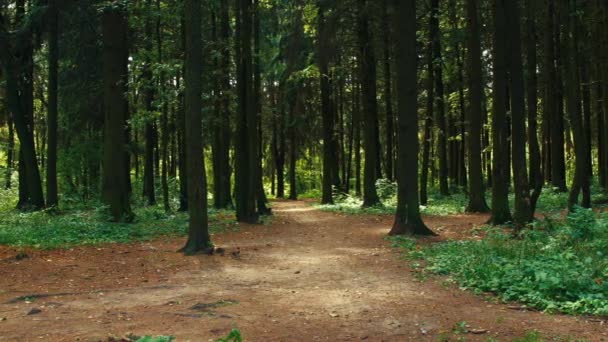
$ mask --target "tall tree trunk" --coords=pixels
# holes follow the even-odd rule
[[[252,21],[251,0],[237,0],[237,37],[236,46],[237,74],[238,114],[235,150],[235,176],[236,208],[237,220],[241,222],[254,223],[258,221],[255,196],[256,187],[255,178],[256,172],[254,172],[255,166],[253,156],[257,155],[255,108],[253,108],[252,63],[251,41],[252,35]]]
[[[260,34],[261,36],[259,5],[259,0],[253,0],[253,13],[254,47],[253,70],[253,77],[254,81],[253,86],[252,99],[254,111],[252,119],[253,124],[253,128],[249,128],[251,135],[254,139],[250,144],[255,150],[251,157],[253,168],[253,182],[258,214],[263,215],[270,215],[271,209],[266,206],[268,202],[263,185],[263,177],[262,168],[263,154],[262,143],[263,139],[262,128],[262,107],[261,78],[261,65]]]
[[[557,71],[562,68],[555,68],[560,65],[559,52],[559,30],[555,27],[559,27],[559,23],[555,23],[555,2],[552,0],[548,0],[547,12],[547,25],[545,29],[545,44],[546,66],[549,74],[547,78],[550,81],[546,83],[551,96],[546,99],[548,106],[554,106],[548,110],[547,115],[551,115],[550,121],[551,149],[551,183],[558,191],[563,192],[567,191],[565,172],[564,137],[563,99],[560,73]]]
[[[364,165],[363,206],[368,207],[374,206],[381,203],[376,191],[375,183],[377,179],[378,148],[377,129],[378,124],[377,115],[376,63],[369,26],[369,21],[368,4],[367,0],[358,0],[358,38],[360,61],[360,76],[362,88],[363,116],[364,131],[363,140],[365,155]]]
[[[354,140],[355,166],[355,193],[357,197],[361,197],[362,193],[361,165],[362,158],[361,151],[361,93],[360,84],[356,83],[354,86],[355,98],[355,107],[353,112]]]
[[[169,127],[169,110],[167,101],[163,99],[162,103],[161,124],[161,156],[162,160],[161,183],[163,201],[163,205],[165,212],[170,212],[171,210],[169,195],[168,177],[169,173],[169,138],[170,134]],[[161,66],[164,62],[163,49],[162,25],[161,4],[161,0],[157,0],[156,3],[157,18],[156,25],[157,50],[158,58],[158,62]],[[159,82],[159,93],[164,97],[165,89],[165,75],[164,71],[161,71]]]
[[[398,200],[395,221],[389,235],[415,234],[420,235],[435,235],[424,223],[420,215],[418,192],[418,149],[419,145],[418,136],[417,87],[416,50],[411,47],[416,45],[416,0],[394,0],[396,12],[395,21],[395,29],[397,40],[396,56],[399,61],[397,65],[398,130],[398,156],[397,160],[399,169],[398,178]]]
[[[128,161],[125,157],[128,142],[126,132],[128,116],[128,105],[125,96],[127,92],[125,81],[128,70],[128,48],[127,35],[128,27],[126,15],[126,10],[116,3],[115,6],[106,8],[102,15],[103,47],[103,82],[105,119],[103,173],[103,199],[110,209],[110,214],[115,222],[128,221],[132,219],[129,185],[125,176],[129,171]]]
[[[509,61],[510,81],[510,91],[512,126],[512,158],[515,202],[514,222],[519,229],[533,220],[533,214],[530,197],[530,190],[526,157],[526,114],[525,101],[524,74],[522,59],[522,51],[521,18],[519,4],[517,1],[507,1],[504,5],[506,8],[506,23],[509,28],[508,33],[509,44],[508,47],[510,52]]]
[[[231,189],[230,145],[231,136],[230,119],[230,98],[229,94],[230,90],[230,51],[228,47],[230,39],[230,27],[229,4],[226,0],[220,2],[219,42],[222,57],[218,58],[220,71],[219,80],[219,115],[216,119],[217,128],[214,133],[214,147],[213,151],[214,157],[214,206],[217,208],[228,208],[232,207]]]
[[[153,52],[152,39],[146,39],[144,45],[145,45],[146,55],[144,59],[144,68],[142,73],[143,83],[143,99],[146,112],[145,125],[145,132],[144,136],[145,142],[144,165],[143,194],[147,204],[151,206],[156,204],[155,191],[155,155],[154,157],[155,137],[156,133],[153,112],[154,112],[153,103],[155,97],[151,56]],[[144,25],[145,37],[152,37],[152,22],[151,13],[153,10],[152,0],[146,0],[146,10],[147,12]]]
[[[541,168],[542,160],[540,148],[538,140],[538,124],[537,120],[538,100],[538,91],[537,86],[538,82],[537,69],[537,33],[535,12],[540,10],[538,0],[526,0],[525,4],[526,14],[526,33],[527,79],[528,129],[529,171],[529,182],[532,192],[530,195],[530,207],[533,214],[535,211],[537,202],[542,190],[544,182],[543,177],[543,173]]]
[[[323,126],[323,159],[322,182],[322,195],[321,204],[333,204],[333,199],[332,192],[334,164],[336,164],[335,155],[335,150],[333,149],[334,121],[334,116],[331,110],[331,85],[329,69],[329,58],[328,54],[329,44],[329,40],[326,20],[324,14],[326,10],[320,1],[318,11],[318,44],[317,59],[320,75],[321,105],[321,110]]]
[[[384,95],[386,111],[386,125],[385,129],[386,139],[385,170],[386,178],[390,180],[394,180],[394,138],[395,134],[392,98],[391,56],[391,32],[389,28],[389,24],[390,18],[388,10],[388,0],[382,0],[382,14],[383,20],[381,21],[383,34],[384,84]]]
[[[492,200],[492,215],[490,222],[495,225],[499,225],[511,221],[511,216],[509,207],[508,196],[509,186],[508,182],[509,166],[509,155],[507,127],[508,123],[506,115],[507,103],[506,97],[507,93],[507,58],[508,54],[507,45],[507,24],[505,16],[505,0],[494,0],[493,10],[494,24],[494,33],[493,40],[494,44],[493,59],[493,114],[492,125],[493,155]]]
[[[582,206],[586,207],[590,207],[589,184],[586,155],[587,155],[587,141],[585,134],[582,117],[581,108],[580,76],[578,67],[580,61],[578,57],[577,42],[577,20],[575,14],[577,9],[576,4],[573,0],[562,0],[561,5],[563,6],[560,10],[566,23],[566,31],[562,38],[565,40],[562,55],[565,68],[566,80],[566,98],[567,110],[573,135],[575,150],[575,171],[573,180],[569,195],[568,206],[571,211],[580,203],[578,201],[581,190],[584,192]]]
[[[433,63],[434,59],[433,54],[433,43],[429,43],[427,51],[427,78],[426,82],[427,90],[425,121],[423,140],[422,161],[420,187],[420,201],[422,205],[428,205],[428,179],[430,158],[433,122],[433,106],[435,101],[434,84],[434,67]]]
[[[441,41],[439,27],[439,0],[431,0],[430,26],[433,48],[434,73],[433,77],[435,84],[435,104],[436,116],[435,121],[437,134],[437,148],[439,163],[439,176],[438,174],[441,195],[449,195],[448,182],[447,132],[446,125],[443,76],[442,53]]]
[[[467,121],[469,134],[468,144],[469,172],[469,201],[466,210],[468,212],[487,212],[489,209],[486,203],[481,159],[482,155],[481,145],[483,88],[481,50],[481,36],[478,16],[479,0],[467,0],[467,26],[469,33],[467,37],[469,77],[469,108]]]
[[[57,176],[57,144],[58,110],[58,89],[57,84],[59,51],[58,53],[58,12],[56,0],[49,0],[48,24],[49,28],[48,77],[48,102],[47,135],[48,139],[47,150],[47,170],[46,175],[47,207],[54,207],[58,205]]]
[[[185,86],[186,156],[186,166],[188,183],[189,222],[188,239],[182,250],[186,255],[191,255],[201,251],[208,251],[212,246],[208,230],[207,205],[207,186],[203,153],[202,122],[202,59],[201,2],[194,0],[185,0],[184,4],[185,16],[186,45],[185,64]]]

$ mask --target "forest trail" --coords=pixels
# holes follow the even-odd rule
[[[484,334],[463,334],[467,341],[486,341],[490,336],[504,342],[536,329],[546,336],[585,338],[591,341],[608,341],[607,326],[587,319],[514,310],[505,305],[492,303],[450,286],[443,286],[440,277],[421,281],[384,237],[390,227],[392,217],[348,216],[318,211],[305,202],[275,202],[272,223],[267,225],[244,226],[237,232],[226,232],[213,237],[217,245],[226,249],[225,255],[185,257],[175,252],[183,244],[184,239],[160,239],[150,242],[125,245],[109,245],[53,251],[27,251],[30,257],[19,261],[15,260],[16,249],[0,248],[0,341],[105,341],[109,335],[122,336],[128,333],[139,335],[175,335],[178,341],[213,341],[238,326],[246,341],[435,341],[442,336],[455,336],[452,330],[462,320]],[[484,221],[484,216],[462,215],[446,217],[426,217],[429,226],[437,230],[467,229]],[[27,315],[34,308],[42,312]]]

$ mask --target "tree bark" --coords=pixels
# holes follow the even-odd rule
[[[398,176],[398,200],[395,221],[389,235],[415,234],[420,235],[436,235],[423,223],[419,210],[418,185],[418,149],[419,145],[418,136],[417,87],[416,50],[411,47],[416,45],[416,0],[394,0],[396,13],[395,20],[395,29],[397,46],[396,50],[397,60],[401,61],[397,66],[398,131],[398,155],[397,160],[399,171]]]
[[[469,172],[469,201],[466,210],[468,212],[489,212],[485,197],[484,180],[483,176],[481,159],[482,155],[481,146],[483,88],[481,50],[481,38],[478,15],[479,0],[467,0],[467,25],[469,33],[467,37],[469,77],[469,108],[467,122],[469,134],[468,144]]]
[[[507,57],[508,53],[507,48],[507,24],[505,16],[505,0],[494,0],[493,8],[494,26],[494,33],[493,40],[494,44],[493,59],[493,108],[492,131],[493,166],[492,189],[492,215],[489,222],[497,226],[511,221],[511,217],[508,200],[508,196],[509,186],[508,182],[509,174],[509,160],[507,132],[507,127],[508,123],[506,115],[507,103],[506,99],[507,91]]]
[[[212,247],[208,231],[206,178],[203,151],[202,126],[202,62],[201,2],[194,0],[184,0],[186,48],[185,61],[185,99],[186,129],[185,133],[186,149],[186,166],[188,182],[189,224],[188,239],[182,250],[187,256],[203,251],[208,252]]]
[[[57,134],[58,126],[58,88],[57,84],[59,51],[58,50],[59,37],[58,30],[58,12],[56,0],[49,0],[48,24],[49,28],[48,77],[48,98],[47,137],[48,141],[47,146],[47,168],[46,177],[47,207],[56,207],[58,203],[57,174]]]
[[[117,4],[104,10],[102,17],[103,45],[103,79],[105,120],[104,127],[103,193],[104,202],[109,206],[112,219],[117,222],[130,221],[132,217],[130,202],[130,188],[125,176],[129,171],[128,161],[125,157],[128,142],[126,134],[128,115],[128,105],[125,96],[127,89],[125,81],[128,70],[128,49],[127,34],[128,28],[126,12],[122,7]]]
[[[367,0],[358,0],[358,38],[360,62],[360,78],[362,87],[363,117],[364,132],[363,137],[363,141],[365,153],[364,168],[363,201],[363,207],[370,207],[380,204],[380,200],[377,194],[375,185],[378,175],[378,137],[377,133],[378,121],[376,77],[376,60],[373,49],[369,26],[369,16],[367,4]]]

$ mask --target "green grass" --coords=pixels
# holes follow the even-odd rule
[[[435,244],[428,247],[417,247],[414,239],[403,237],[393,239],[394,245],[404,249],[408,257],[421,267],[422,272],[449,276],[463,288],[480,293],[493,293],[504,301],[517,301],[547,312],[561,312],[571,314],[586,314],[608,316],[608,222],[608,214],[595,214],[589,210],[579,209],[564,221],[547,220],[536,223],[532,229],[526,230],[520,238],[516,239],[501,229],[487,228],[488,235],[485,239],[477,241],[453,241]]]
[[[0,245],[5,245],[23,247],[32,247],[44,249],[67,248],[80,245],[94,245],[106,243],[127,243],[137,241],[146,241],[160,236],[177,237],[186,235],[188,223],[188,215],[184,213],[178,213],[166,214],[162,208],[156,206],[152,207],[142,207],[134,209],[136,218],[134,223],[126,224],[108,222],[105,216],[103,207],[98,209],[73,209],[62,211],[57,213],[44,211],[40,212],[24,213],[14,210],[3,210],[0,215]],[[209,210],[209,226],[211,234],[237,228],[233,212]]]

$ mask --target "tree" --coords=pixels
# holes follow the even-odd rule
[[[117,222],[130,221],[132,217],[130,202],[130,188],[128,180],[129,170],[128,160],[125,156],[127,149],[128,104],[125,95],[127,91],[126,83],[128,71],[128,44],[127,37],[128,25],[126,15],[126,9],[116,2],[105,7],[102,14],[103,51],[103,86],[104,114],[103,173],[103,200],[109,207],[112,219]]]
[[[399,171],[397,175],[398,183],[398,201],[394,225],[389,235],[415,234],[420,235],[435,235],[432,231],[426,227],[421,218],[419,209],[418,188],[418,146],[417,83],[416,50],[412,48],[416,43],[416,0],[394,0],[395,11],[396,55],[398,61],[397,68],[398,149],[397,163]]]
[[[231,174],[230,159],[230,142],[231,138],[230,117],[230,97],[229,93],[230,89],[230,52],[229,48],[230,34],[230,24],[229,5],[228,1],[221,1],[219,12],[219,37],[218,42],[221,53],[221,57],[217,57],[220,71],[219,80],[219,96],[217,100],[218,107],[218,116],[214,121],[216,125],[213,135],[214,142],[213,147],[214,193],[214,206],[217,208],[228,208],[232,207],[231,189],[230,178]]]
[[[369,26],[369,10],[367,7],[367,0],[357,0],[358,8],[358,25],[357,25],[360,62],[360,77],[362,89],[363,117],[363,141],[365,153],[364,168],[363,197],[363,207],[369,207],[374,206],[380,203],[376,190],[375,184],[377,179],[377,165],[379,156],[378,151],[376,130],[378,123],[376,76],[376,61],[373,49]]]
[[[468,145],[469,171],[469,201],[466,210],[468,212],[487,212],[489,209],[486,203],[481,158],[481,145],[483,86],[481,51],[481,38],[478,15],[478,0],[467,0],[467,22],[468,34],[467,38],[469,78],[468,77],[469,95],[469,108],[467,122],[469,134]]]
[[[48,207],[55,207],[58,203],[57,176],[57,153],[58,109],[58,60],[59,56],[58,47],[58,15],[57,0],[49,0],[48,25],[48,38],[49,42],[48,63],[48,94],[47,143],[47,160],[46,185],[47,199],[46,203]]]
[[[202,72],[201,61],[203,60],[202,51],[201,12],[201,3],[196,0],[184,0],[186,45],[185,62],[185,97],[186,129],[185,133],[186,149],[186,166],[188,181],[189,226],[188,233],[188,239],[185,245],[181,250],[188,256],[202,251],[208,251],[212,246],[208,230],[207,207],[207,186],[203,154],[202,131]]]
[[[518,1],[506,1],[505,5],[506,27],[509,27],[508,32],[508,47],[510,54],[508,58],[508,62],[510,77],[509,92],[510,90],[512,129],[512,160],[515,200],[515,210],[513,218],[516,225],[520,227],[532,221],[533,217],[528,179],[528,173],[526,161],[526,126],[525,95],[522,56],[522,46],[520,10]]]
[[[321,104],[321,109],[323,125],[323,164],[322,187],[322,204],[333,204],[332,188],[334,177],[333,173],[335,169],[334,165],[336,162],[335,158],[336,152],[334,148],[334,116],[331,110],[331,85],[329,69],[329,38],[330,30],[327,29],[326,19],[324,13],[327,9],[324,5],[324,1],[320,1],[318,12],[318,46],[317,57],[320,76]]]
[[[238,117],[236,126],[235,157],[235,191],[237,220],[241,222],[254,223],[258,220],[255,197],[256,186],[254,169],[255,165],[252,155],[257,156],[256,131],[255,109],[253,105],[252,66],[251,38],[252,22],[251,0],[236,0],[237,26],[236,54],[237,66]]]
[[[443,74],[442,51],[439,23],[439,0],[431,0],[431,7],[430,28],[432,40],[433,60],[434,69],[433,74],[433,79],[435,83],[435,104],[436,116],[435,120],[436,127],[439,170],[439,182],[441,195],[449,195],[448,182],[447,136],[445,110]]]
[[[492,214],[490,222],[495,225],[503,224],[507,222],[511,221],[511,217],[508,200],[509,185],[508,183],[509,173],[508,162],[509,160],[507,132],[507,119],[506,115],[507,103],[506,99],[507,91],[507,57],[508,53],[507,48],[507,24],[505,16],[505,0],[494,0],[493,8],[494,30],[493,41],[494,45],[493,56],[493,94],[492,139],[493,159],[492,192]]]
[[[2,65],[6,82],[6,101],[14,122],[15,129],[20,142],[19,163],[19,199],[18,208],[28,210],[39,210],[44,208],[44,198],[34,139],[33,114],[33,66],[32,25],[40,19],[31,17],[29,21],[24,20],[24,1],[18,1],[16,7],[16,24],[21,25],[16,33],[11,34],[8,30],[8,23],[0,13],[0,47],[0,61]]]

